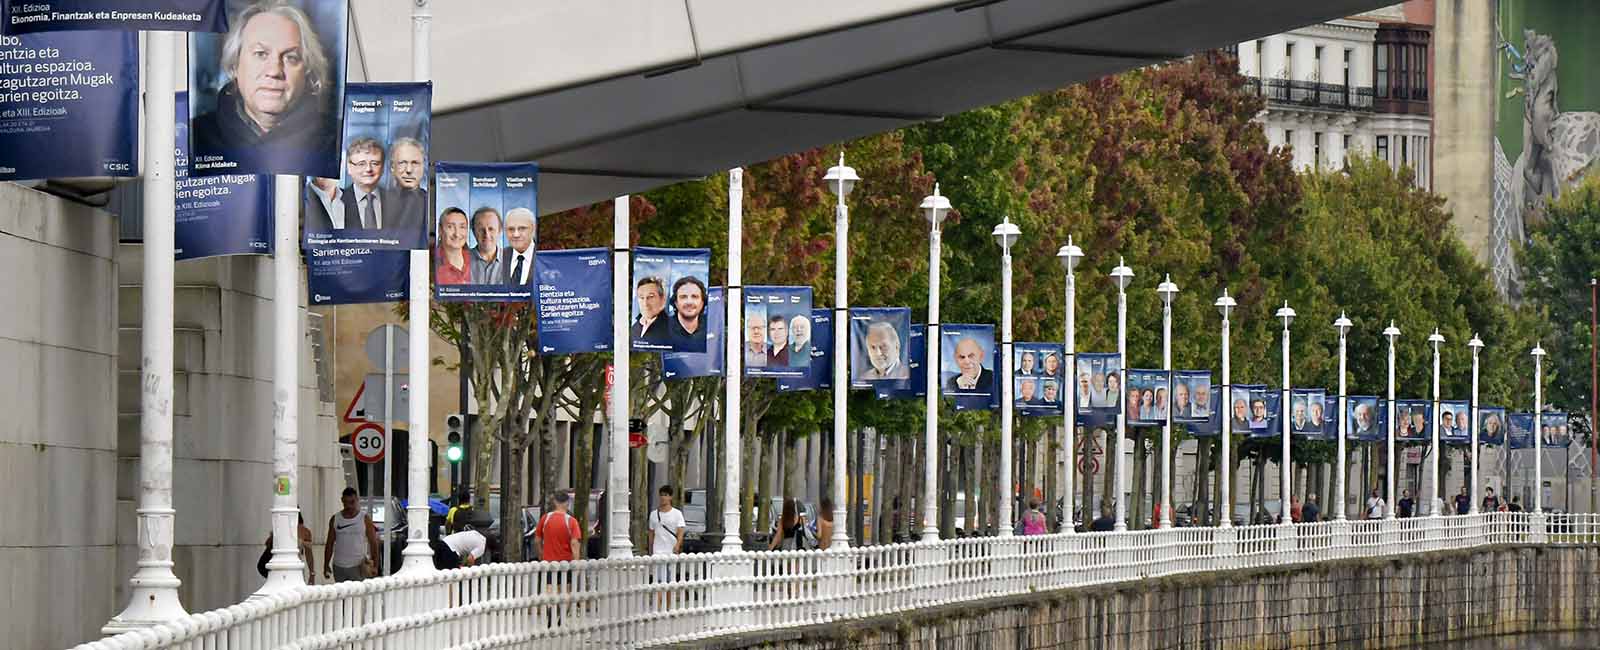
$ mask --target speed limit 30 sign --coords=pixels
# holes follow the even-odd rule
[[[380,462],[386,453],[386,436],[382,426],[375,423],[368,422],[362,424],[355,429],[351,436],[351,442],[355,459],[361,462],[370,464]]]

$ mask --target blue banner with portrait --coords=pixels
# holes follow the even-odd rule
[[[707,351],[703,353],[683,352],[662,352],[661,356],[664,379],[671,380],[710,376],[725,376],[726,348],[722,341],[726,326],[726,304],[723,286],[708,287],[708,295],[704,311],[707,330]]]
[[[1400,399],[1395,401],[1395,420],[1391,425],[1396,440],[1406,442],[1423,442],[1429,440],[1430,430],[1430,423],[1432,412],[1431,403],[1425,400]]]
[[[0,37],[0,181],[99,176],[129,177],[138,175],[139,93],[139,51],[136,33],[94,33],[73,32]]]
[[[1470,444],[1470,410],[1468,402],[1463,400],[1454,400],[1439,402],[1439,414],[1435,422],[1440,440],[1443,444],[1462,445]]]
[[[1197,407],[1201,405],[1200,399],[1204,398],[1205,412],[1209,415],[1202,420],[1192,416],[1179,423],[1176,412],[1174,415],[1175,426],[1184,426],[1192,436],[1202,438],[1220,436],[1224,409],[1216,408],[1212,405],[1212,396],[1216,395],[1220,403],[1222,394],[1221,387],[1216,385],[1198,383],[1198,377],[1193,372],[1209,378],[1209,371],[1176,371],[1174,375],[1174,386],[1185,385],[1191,392],[1191,397]]]
[[[777,390],[783,392],[832,388],[832,373],[833,339],[832,310],[813,308],[809,324],[811,337],[810,362],[806,375],[800,377],[780,377],[777,381]]]
[[[1480,444],[1502,446],[1506,443],[1507,420],[1506,422],[1507,413],[1504,407],[1484,406],[1479,408],[1478,434]]]
[[[537,240],[538,165],[529,162],[495,163],[439,162],[435,168],[435,222],[438,244],[433,258],[435,295],[442,302],[518,302],[532,300],[537,276],[533,269]]]
[[[350,84],[345,96],[343,128],[344,162],[337,178],[313,178],[306,191],[303,245],[309,248],[324,246],[348,247],[360,246],[376,250],[409,250],[426,248],[429,216],[429,169],[427,165],[430,131],[431,83],[363,83]]]
[[[249,175],[226,175],[190,177],[188,173],[188,123],[186,115],[187,92],[178,92],[176,99],[177,106],[175,172],[176,185],[175,230],[176,260],[240,254],[269,254],[273,253],[274,189],[272,177]]]
[[[1386,410],[1380,399],[1376,396],[1355,395],[1346,397],[1345,416],[1348,422],[1347,431],[1350,438],[1358,441],[1369,442],[1385,440]]]
[[[1324,417],[1326,405],[1326,389],[1317,389],[1294,388],[1291,392],[1289,413],[1291,435],[1315,439],[1322,435],[1324,428]]]
[[[638,247],[633,250],[632,269],[634,300],[632,304],[630,327],[632,351],[706,352],[706,328],[704,324],[704,309],[710,262],[710,249],[675,249]]]
[[[1508,430],[1508,448],[1513,449],[1530,449],[1534,447],[1533,431],[1534,427],[1534,418],[1532,413],[1523,412],[1509,414],[1507,418]]]
[[[866,388],[877,382],[910,379],[909,335],[911,322],[910,309],[902,307],[888,308],[867,308],[853,307],[849,309],[850,355],[852,388]]]
[[[1570,431],[1568,413],[1559,413],[1545,412],[1540,415],[1538,425],[1541,430],[1541,442],[1543,447],[1556,448],[1567,448],[1571,445],[1572,439]]]
[[[807,287],[748,286],[744,290],[743,320],[745,333],[743,341],[744,373],[745,377],[769,377],[802,378],[810,372],[812,343],[811,336],[812,289]]]
[[[0,0],[0,33],[15,34],[55,31],[128,31],[227,32],[227,23],[222,0]]]
[[[996,364],[995,327],[989,324],[943,324],[940,330],[940,379],[941,395],[948,397],[987,397],[995,392],[995,382],[999,372]]]
[[[912,324],[909,331],[908,358],[911,374],[910,379],[874,383],[872,386],[878,399],[912,399],[926,396],[926,386],[927,380],[925,359],[927,355],[926,327],[921,324]]]
[[[611,251],[605,247],[560,251],[538,251],[535,256],[537,284],[536,304],[539,353],[558,355],[610,351],[612,330]]]
[[[1025,416],[1062,416],[1068,392],[1065,380],[1066,368],[1064,346],[1059,343],[1024,342],[1013,344],[1014,402],[1018,414]],[[1030,401],[1021,398],[1030,392],[1038,397]],[[1035,385],[1031,389],[1025,388],[1023,384],[1030,381]]]
[[[1319,435],[1313,438],[1327,441],[1337,441],[1339,434],[1339,399],[1337,395],[1325,394],[1323,401],[1322,420],[1323,428]]]
[[[284,174],[328,178],[339,178],[341,122],[344,104],[348,11],[347,0],[286,0],[270,3],[228,0],[226,12],[229,29],[225,34],[191,33],[188,52],[191,130],[191,173],[196,176],[220,174]]]
[[[1171,398],[1170,392],[1168,372],[1163,370],[1143,369],[1130,369],[1127,373],[1127,409],[1126,416],[1130,426],[1157,426],[1165,423]]]
[[[952,397],[955,411],[984,410],[998,410],[1001,406],[1001,389],[1003,384],[999,381],[995,381],[989,394],[985,395],[981,394],[958,395]],[[1001,351],[997,348],[991,357],[990,366],[994,368],[999,368],[1002,362]]]
[[[1172,421],[1178,423],[1203,423],[1210,422],[1215,408],[1210,371],[1200,370],[1180,370],[1173,372],[1172,383]]]
[[[1115,353],[1077,353],[1076,358],[1077,371],[1075,404],[1080,414],[1096,409],[1114,414],[1120,408],[1122,371],[1120,354]]]
[[[344,99],[341,141],[347,144],[341,172],[329,177],[310,177],[302,191],[304,226],[301,244],[307,255],[307,276],[314,304],[386,302],[407,296],[409,257],[405,251],[426,247],[429,179],[426,164],[430,127],[431,83],[373,83],[350,85]]]

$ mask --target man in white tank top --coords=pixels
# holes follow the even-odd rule
[[[365,579],[366,575],[365,566],[369,559],[380,558],[380,544],[376,529],[369,516],[360,509],[356,490],[352,487],[346,487],[341,496],[342,509],[330,518],[324,553],[324,577],[332,576],[336,582]]]

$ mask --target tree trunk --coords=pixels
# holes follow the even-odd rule
[[[755,475],[757,486],[755,501],[756,521],[754,522],[755,532],[759,534],[765,534],[769,532],[769,522],[773,520],[771,509],[771,476],[774,470],[774,454],[772,448],[772,435],[758,436],[759,461]]]
[[[1045,457],[1043,477],[1045,511],[1048,518],[1052,512],[1059,519],[1061,510],[1056,506],[1059,497],[1058,490],[1058,457],[1059,448],[1058,429],[1051,427],[1044,442]],[[1055,532],[1055,528],[1051,527],[1049,532]]]
[[[1134,530],[1141,530],[1147,528],[1150,520],[1146,505],[1152,492],[1147,470],[1150,464],[1149,453],[1146,444],[1148,433],[1145,428],[1140,428],[1133,438],[1134,457],[1132,464],[1133,483],[1129,511],[1132,520],[1130,528]]]
[[[649,463],[645,448],[630,450],[631,463],[630,486],[631,492],[629,502],[631,535],[636,552],[648,554],[650,550],[646,545],[647,520],[648,512],[654,508],[655,495],[651,494],[648,469]]]
[[[759,436],[747,416],[741,437],[740,461],[741,465],[740,504],[740,530],[741,538],[747,540],[754,531],[754,518],[757,488],[761,478],[758,471],[762,446]]]
[[[800,463],[800,447],[806,444],[806,438],[796,435],[794,431],[785,434],[786,444],[784,463],[785,486],[784,491],[785,496],[802,501],[805,497],[805,473]]]

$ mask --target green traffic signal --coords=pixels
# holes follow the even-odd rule
[[[446,452],[446,457],[449,462],[454,463],[458,463],[462,458],[463,452],[461,446],[461,434],[454,432],[450,432],[447,437],[448,446]]]

